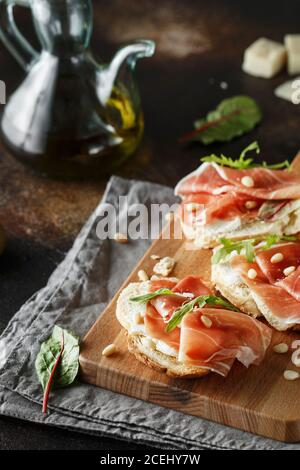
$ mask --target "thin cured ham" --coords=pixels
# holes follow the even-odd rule
[[[181,222],[186,237],[196,240],[198,246],[209,247],[216,246],[216,238],[225,237],[236,239],[247,238],[254,236],[264,236],[269,232],[281,234],[290,234],[297,233],[300,229],[300,175],[290,170],[274,170],[263,167],[256,167],[248,169],[233,169],[213,163],[205,162],[195,171],[181,180],[175,189],[175,194],[182,198],[182,206],[180,212]],[[262,225],[262,221],[267,223]]]
[[[267,250],[263,250],[259,251],[256,255],[256,261],[258,265],[271,284],[275,284],[279,281],[285,278],[284,271],[287,268],[292,266],[296,268],[300,265],[300,242],[288,242],[286,243],[276,244]],[[283,258],[281,262],[272,263],[272,257],[278,253],[281,254]]]
[[[211,295],[210,290],[204,285],[199,277],[189,276],[178,283],[171,285],[168,280],[168,288],[173,289],[174,295],[161,295],[151,300],[147,307],[145,322],[146,333],[150,337],[162,341],[178,352],[178,360],[187,365],[197,366],[204,369],[209,369],[226,377],[235,359],[239,361],[247,367],[251,364],[259,364],[263,358],[271,340],[271,330],[265,325],[239,312],[234,312],[220,308],[196,308],[184,316],[181,324],[168,334],[165,327],[176,309],[192,299],[201,295]],[[156,281],[151,287],[151,292],[166,286],[166,281]]]
[[[235,359],[247,367],[252,364],[258,365],[264,357],[264,354],[270,343],[271,337],[271,331],[267,326],[256,320],[241,313],[215,308],[204,308],[197,309],[192,313],[185,316],[182,322],[181,327],[180,348],[179,359],[189,365],[195,365],[212,370],[222,375],[226,376],[230,369]],[[203,315],[210,320],[212,324],[210,328],[205,327],[201,319]]]
[[[260,310],[269,322],[276,328],[280,330],[285,330],[293,326],[300,325],[300,242],[290,242],[273,246],[267,250],[257,250],[254,262],[249,263],[244,256],[234,256],[230,262],[233,269],[237,271],[245,284],[249,287],[252,296]],[[256,273],[256,277],[252,280],[248,274],[250,269],[254,269]],[[282,260],[275,262],[271,260],[278,255],[282,255]]]
[[[190,225],[195,217],[204,225],[208,225],[212,223],[216,220],[228,220],[236,218],[236,217],[241,218],[247,217],[248,220],[257,218],[259,209],[263,202],[260,200],[255,201],[255,207],[247,210],[246,203],[249,199],[247,196],[233,192],[222,194],[216,197],[215,195],[203,193],[189,195],[184,199],[181,210],[181,218]],[[192,212],[189,208],[192,203],[195,209]]]
[[[197,170],[180,181],[175,190],[176,195],[185,196],[192,194],[205,193],[217,195],[233,191],[237,193],[264,200],[287,200],[300,198],[300,179],[299,175],[289,170],[273,170],[261,167],[244,170],[238,170],[221,166],[214,163],[203,163]],[[243,177],[251,177],[253,184],[249,187],[243,183]]]

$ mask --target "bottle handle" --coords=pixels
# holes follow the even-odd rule
[[[32,61],[40,55],[30,44],[17,27],[14,17],[14,6],[20,6],[30,8],[30,0],[0,0],[0,38],[8,50],[25,71],[28,71],[31,67]]]

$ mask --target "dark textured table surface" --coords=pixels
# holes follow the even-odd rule
[[[192,1],[116,0],[104,1],[98,0],[93,2],[95,10],[93,48],[106,61],[121,43],[137,37],[149,37],[157,42],[157,52],[154,58],[139,62],[137,73],[143,102],[146,125],[144,141],[137,154],[120,172],[122,176],[141,178],[172,185],[183,175],[197,166],[199,157],[209,152],[223,151],[228,154],[237,152],[256,138],[261,144],[264,160],[280,161],[294,156],[300,148],[300,108],[274,97],[273,88],[289,78],[285,72],[272,80],[254,79],[241,71],[241,63],[244,49],[258,37],[264,36],[281,41],[285,33],[299,33],[300,3],[296,0],[286,2],[259,0],[245,2],[229,0]],[[43,286],[56,265],[61,261],[79,229],[98,202],[105,186],[105,181],[72,183],[50,181],[31,173],[15,160],[1,146],[0,153],[0,219],[8,233],[8,245],[0,263],[0,327],[2,331],[14,313],[30,295]],[[221,99],[236,94],[246,94],[256,98],[264,111],[263,123],[252,133],[226,145],[214,145],[207,149],[200,145],[182,148],[178,143],[178,137],[184,132],[191,129],[193,120],[214,107]],[[139,449],[137,445],[93,437],[35,425],[0,417],[0,449]],[[23,72],[0,44],[0,79],[5,81],[10,94],[23,79]],[[25,33],[33,38],[30,16],[20,9],[17,16],[20,26]],[[220,87],[221,81],[228,84],[227,90]]]

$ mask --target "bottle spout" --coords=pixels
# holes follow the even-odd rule
[[[110,96],[116,79],[122,67],[125,65],[129,67],[132,72],[138,59],[146,57],[151,57],[155,51],[155,45],[154,41],[148,40],[139,40],[131,44],[126,45],[117,51],[111,62],[101,73],[100,87],[98,93],[102,103],[106,103]]]
[[[146,57],[150,57],[154,54],[155,50],[155,45],[154,41],[148,40],[139,40],[131,44],[127,45],[118,50],[113,59],[110,65],[111,69],[116,69],[117,73],[120,68],[121,68],[123,64],[127,62],[128,65],[133,69],[138,59]]]

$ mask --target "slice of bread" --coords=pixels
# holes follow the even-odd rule
[[[212,264],[211,279],[217,290],[221,293],[223,297],[230,301],[234,305],[243,312],[255,318],[261,316],[261,312],[258,307],[249,288],[243,281],[239,275],[231,267],[229,262],[225,263]]]
[[[164,343],[148,337],[145,329],[144,324],[137,324],[135,320],[137,314],[144,316],[146,312],[146,304],[130,302],[130,298],[135,296],[147,294],[150,290],[150,281],[129,284],[121,293],[117,301],[116,314],[118,320],[126,331],[128,338],[128,350],[140,361],[159,372],[163,372],[170,376],[178,378],[193,378],[202,377],[211,371],[195,366],[188,366],[178,361],[176,351],[169,347]]]
[[[269,324],[279,331],[285,331],[289,329],[300,330],[300,325],[295,323],[288,323],[285,319],[281,320],[273,315],[269,308],[265,303],[263,297],[257,295],[245,284],[240,276],[231,267],[229,262],[212,264],[211,279],[217,289],[222,295],[243,312],[255,318],[262,316],[266,319]]]
[[[193,240],[196,247],[201,248],[212,248],[218,245],[220,238],[226,238],[234,240],[242,240],[251,238],[262,239],[271,233],[281,235],[292,235],[300,232],[300,217],[299,200],[295,200],[286,205],[277,213],[275,221],[250,220],[237,218],[228,221],[224,220],[220,220],[206,226],[193,225],[189,225],[182,222],[182,228],[185,235],[189,240]]]

